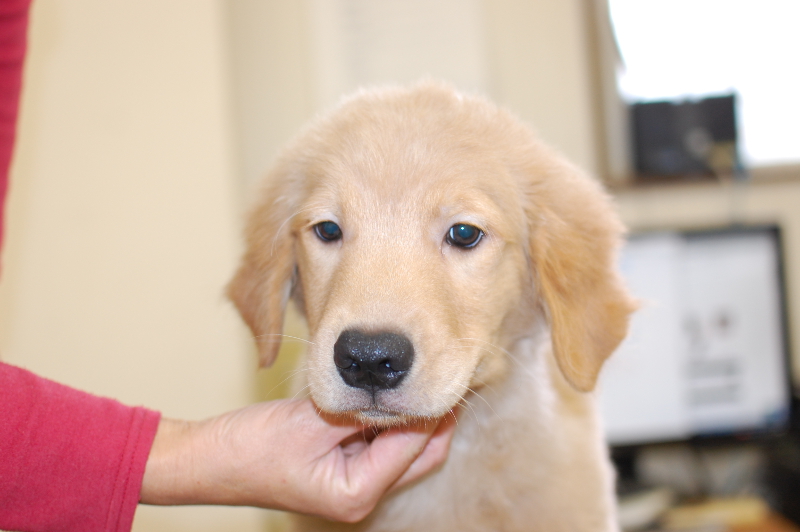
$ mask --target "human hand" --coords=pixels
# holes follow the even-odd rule
[[[151,504],[208,504],[245,505],[294,511],[340,521],[355,522],[364,518],[385,493],[414,481],[444,462],[455,426],[455,416],[448,416],[443,421],[385,430],[372,438],[371,428],[319,415],[311,400],[301,400],[283,400],[257,404],[201,422],[187,422],[162,419],[147,465],[141,492],[141,502]]]

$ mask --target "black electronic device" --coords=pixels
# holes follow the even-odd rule
[[[710,97],[697,100],[644,102],[633,104],[631,110],[636,173],[638,181],[648,181],[679,178],[689,179],[741,173],[737,147],[736,104],[735,94]]]

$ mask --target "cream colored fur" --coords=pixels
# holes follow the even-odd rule
[[[308,321],[311,342],[304,370],[310,396],[321,409],[380,425],[443,417],[461,403],[458,425],[446,465],[423,480],[388,497],[366,520],[354,525],[339,525],[308,518],[297,518],[299,530],[430,531],[615,531],[613,479],[592,390],[601,365],[624,337],[632,305],[615,269],[615,256],[623,230],[600,186],[543,144],[518,120],[482,99],[460,95],[444,85],[425,83],[406,89],[385,89],[360,93],[301,133],[280,157],[248,222],[246,255],[228,291],[256,337],[264,365],[270,364],[278,350],[285,303],[293,296]],[[373,396],[343,383],[333,362],[333,346],[343,329],[399,332],[412,340],[416,355],[410,372],[401,385]],[[456,222],[478,226],[486,235],[474,249],[464,250],[446,243],[445,234]],[[323,243],[313,231],[314,224],[331,220],[342,228],[342,240]]]

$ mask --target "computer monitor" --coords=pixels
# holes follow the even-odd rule
[[[780,235],[776,226],[705,231],[672,231],[633,234],[621,255],[621,270],[632,292],[642,304],[631,320],[630,334],[606,364],[599,381],[600,401],[609,443],[619,446],[689,439],[695,437],[729,435],[780,430],[788,423],[791,396],[788,372]]]

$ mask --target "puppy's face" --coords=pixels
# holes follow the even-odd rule
[[[567,379],[580,389],[590,389],[602,362],[624,335],[631,305],[614,272],[614,252],[622,229],[598,187],[539,143],[527,128],[485,101],[465,98],[439,86],[422,86],[409,90],[367,94],[345,103],[338,111],[301,135],[276,164],[263,198],[249,220],[247,253],[228,291],[253,331],[266,365],[276,355],[285,302],[291,293],[306,316],[311,334],[306,373],[312,399],[325,411],[353,415],[376,425],[443,416],[468,392],[502,378],[510,363],[506,351],[515,340],[546,322],[550,326],[556,357]]]
[[[413,135],[424,147],[408,145],[399,131],[387,128],[365,134],[357,128],[342,144],[346,145],[315,161],[299,212],[292,220],[297,268],[296,286],[311,332],[307,377],[313,399],[324,411],[352,412],[372,422],[395,422],[411,417],[439,417],[448,412],[467,391],[497,377],[505,369],[506,359],[501,350],[509,324],[520,313],[522,298],[530,281],[521,242],[526,225],[518,191],[502,167],[489,158],[475,153],[463,161],[463,142],[437,131]]]

